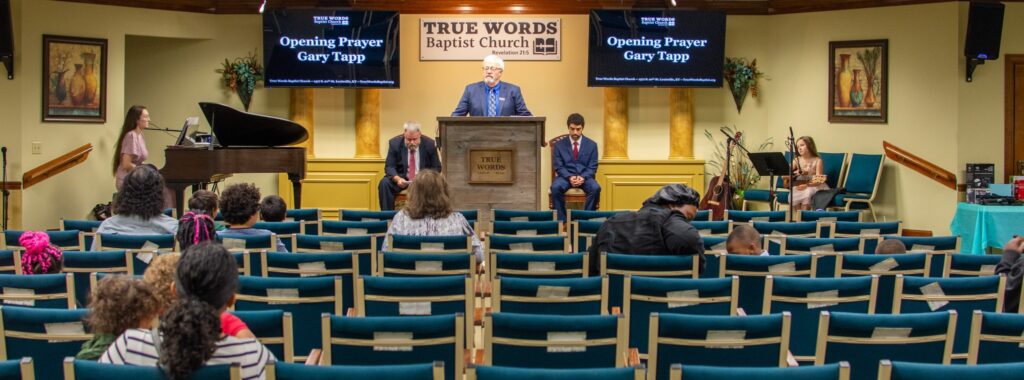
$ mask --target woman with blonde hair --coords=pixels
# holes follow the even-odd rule
[[[447,236],[459,235],[472,236],[473,252],[476,256],[478,262],[483,263],[483,245],[463,215],[453,210],[449,188],[442,174],[432,170],[424,170],[419,172],[410,186],[408,200],[403,210],[396,214],[387,232],[388,235]],[[390,250],[385,241],[384,250]]]

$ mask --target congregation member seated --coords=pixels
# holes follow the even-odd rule
[[[190,211],[206,214],[212,218],[216,217],[218,210],[218,202],[219,198],[216,193],[208,190],[196,190],[192,195],[188,202],[188,207]],[[215,231],[220,231],[225,229],[226,225],[222,222],[214,220]]]
[[[567,118],[568,137],[560,140],[551,147],[553,151],[553,169],[557,175],[552,180],[550,188],[552,199],[552,204],[557,213],[558,221],[566,221],[565,194],[570,188],[581,188],[586,195],[584,210],[595,210],[600,197],[601,187],[594,178],[598,168],[598,150],[595,142],[582,134],[585,123],[583,116],[577,113],[573,113]]]
[[[483,245],[468,222],[462,214],[453,210],[449,188],[444,176],[434,170],[423,170],[411,184],[407,203],[405,207],[395,215],[387,231],[387,235],[447,236],[459,235],[472,236],[473,253],[480,264],[484,263]],[[387,251],[389,248],[386,241],[383,250]]]
[[[151,329],[154,321],[159,316],[160,306],[153,288],[141,280],[128,275],[115,275],[103,278],[91,292],[89,302],[89,313],[86,320],[92,330],[93,338],[83,343],[81,351],[76,355],[76,359],[98,360],[114,340],[130,328]]]
[[[179,249],[183,251],[193,245],[204,241],[211,240],[216,232],[216,227],[213,219],[211,216],[200,211],[190,210],[183,215],[179,221],[179,228],[175,237],[179,245]]]
[[[902,241],[895,239],[885,239],[878,243],[875,253],[878,254],[895,254],[906,253],[907,249],[905,245]]]
[[[143,275],[143,281],[148,284],[154,289],[159,308],[161,314],[170,307],[177,298],[174,286],[174,277],[176,269],[181,257],[179,253],[169,253],[158,256],[150,263]],[[221,329],[224,334],[240,338],[254,338],[255,336],[243,321],[229,312],[225,311],[221,315]]]
[[[728,254],[736,254],[758,256],[767,256],[768,252],[763,250],[760,233],[754,228],[747,224],[737,224],[729,234],[726,241],[726,249]]]
[[[997,264],[995,271],[995,275],[1006,275],[1006,281],[1004,311],[1014,313],[1018,311],[1020,300],[1022,277],[1024,277],[1024,260],[1021,260],[1021,252],[1024,251],[1024,237],[1015,236],[1003,246],[1002,260]]]
[[[146,165],[140,165],[132,169],[124,179],[122,188],[117,194],[113,206],[113,211],[115,215],[103,221],[96,230],[96,234],[154,235],[175,234],[178,226],[178,220],[163,214],[164,204],[163,192],[165,187],[162,175],[153,167]],[[99,245],[94,241],[92,249],[97,250]]]
[[[222,193],[219,204],[221,212],[229,227],[222,231],[218,231],[217,235],[222,238],[234,236],[268,236],[273,234],[270,230],[251,228],[259,220],[260,208],[260,191],[252,184],[232,184]],[[281,240],[277,238],[276,251],[281,252],[287,252],[287,249]]]
[[[635,212],[625,212],[617,214],[604,222],[599,230],[589,251],[591,259],[591,273],[598,273],[599,258],[601,252],[649,255],[699,255],[700,270],[703,270],[705,263],[703,241],[697,229],[688,222],[696,216],[698,202],[700,198],[698,192],[683,184],[671,184],[661,188],[652,196],[643,202],[642,208]]]
[[[144,366],[158,366],[168,374],[170,379],[187,379],[196,371],[205,365],[230,364],[237,363],[241,365],[242,377],[246,379],[265,379],[264,369],[265,363],[276,361],[272,353],[255,338],[242,339],[223,334],[219,328],[221,313],[234,304],[238,281],[237,266],[234,258],[221,245],[211,242],[203,242],[184,251],[175,272],[175,287],[178,298],[160,318],[160,327],[155,330],[134,328],[127,330],[115,340],[101,357],[99,362]]]
[[[269,195],[264,197],[260,203],[260,219],[266,222],[282,222],[286,221],[287,207],[284,199],[276,195]]]
[[[25,231],[18,240],[20,246],[24,247],[24,252],[21,257],[22,273],[30,275],[35,274],[47,274],[58,273],[62,272],[63,255],[62,251],[58,248],[50,244],[49,235],[43,232]]]

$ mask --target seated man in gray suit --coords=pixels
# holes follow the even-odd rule
[[[489,55],[483,59],[484,81],[468,84],[456,108],[450,116],[532,116],[526,105],[519,87],[511,83],[500,81],[504,67],[503,59],[495,55]]]
[[[378,185],[379,201],[381,210],[394,210],[394,197],[408,187],[410,182],[414,180],[417,172],[428,168],[441,173],[441,163],[438,157],[436,144],[431,138],[421,135],[421,125],[416,122],[405,122],[403,134],[389,140],[388,149],[385,166],[385,175]]]

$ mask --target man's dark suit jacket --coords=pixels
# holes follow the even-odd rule
[[[389,145],[385,167],[385,177],[390,179],[397,175],[404,179],[408,180],[408,151],[404,144],[404,136],[400,135],[389,140]],[[421,143],[418,149],[419,155],[419,170],[429,169],[441,172],[442,166],[437,153],[436,145],[433,139],[425,136],[421,136]]]
[[[487,116],[488,98],[488,86],[482,81],[467,85],[461,98],[456,108],[450,116]],[[497,116],[532,116],[526,105],[519,87],[511,83],[501,81],[499,84]]]
[[[581,136],[579,150],[579,156],[578,160],[573,160],[571,136],[564,138],[555,143],[552,148],[554,151],[554,161],[553,165],[556,172],[557,176],[567,180],[572,176],[580,176],[586,179],[594,179],[598,165],[597,145],[594,141],[585,136]]]

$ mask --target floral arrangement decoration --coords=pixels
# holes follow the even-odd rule
[[[737,107],[739,113],[749,90],[751,96],[756,98],[759,94],[758,85],[758,79],[762,78],[769,79],[766,75],[757,68],[755,59],[749,62],[744,58],[733,58],[727,57],[724,66],[724,78],[729,84],[730,89]]]
[[[222,68],[215,71],[222,75],[226,87],[231,90],[236,92],[243,104],[245,110],[248,111],[252,96],[258,81],[262,81],[264,78],[263,68],[255,52],[251,52],[248,56],[236,58],[233,62],[227,59],[222,64]]]

